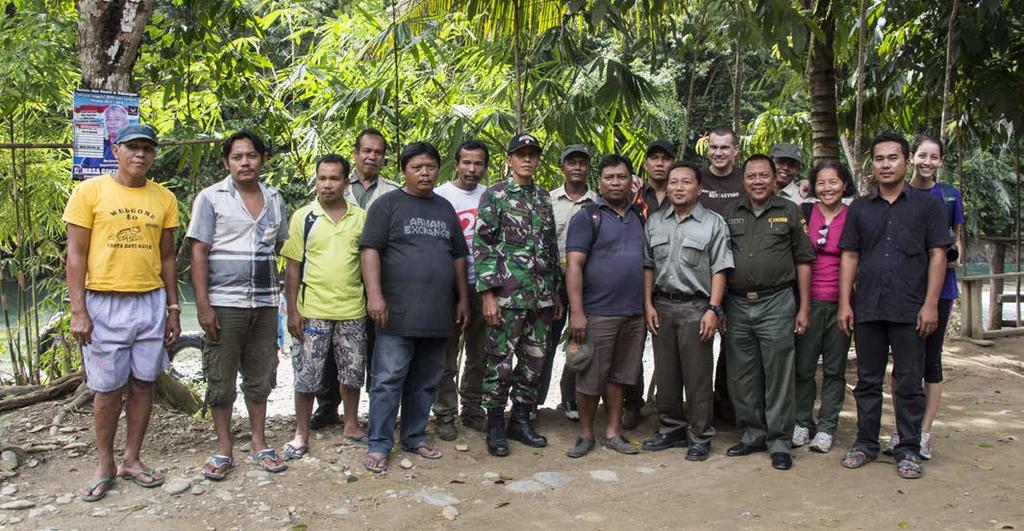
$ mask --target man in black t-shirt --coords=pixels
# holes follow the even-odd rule
[[[415,142],[406,147],[399,159],[406,183],[400,189],[389,192],[377,199],[369,210],[360,243],[362,273],[367,296],[367,312],[377,326],[370,389],[368,452],[363,467],[373,472],[387,471],[396,419],[400,404],[402,411],[400,442],[402,449],[429,459],[441,458],[440,449],[426,441],[426,426],[437,386],[444,372],[448,338],[455,333],[455,326],[467,327],[469,314],[467,270],[467,245],[453,207],[447,200],[433,193],[440,164],[440,154],[430,143]]]

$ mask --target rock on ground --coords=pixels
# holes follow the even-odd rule
[[[190,481],[184,479],[176,478],[168,481],[163,485],[162,489],[166,492],[172,495],[177,495],[185,492],[189,490],[191,486]]]
[[[618,481],[618,478],[616,472],[608,470],[594,470],[590,472],[591,478],[596,480],[608,482],[614,482]]]
[[[423,490],[417,493],[416,497],[422,501],[431,505],[443,507],[460,503],[460,500],[449,494],[443,492]]]
[[[0,509],[5,510],[21,510],[28,509],[32,508],[36,506],[35,502],[28,500],[15,500],[13,501],[7,502],[0,505]]]
[[[572,481],[571,477],[565,474],[557,472],[545,472],[547,471],[534,474],[533,479],[552,488],[560,488],[568,485]]]
[[[519,480],[510,482],[506,485],[506,489],[511,492],[518,493],[532,493],[544,491],[547,487],[543,484],[533,480]]]

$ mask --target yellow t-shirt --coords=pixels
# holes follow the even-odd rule
[[[350,320],[366,316],[364,291],[361,276],[359,243],[366,217],[366,211],[350,202],[345,215],[336,223],[325,213],[317,199],[293,213],[289,227],[289,237],[282,249],[281,256],[297,262],[302,262],[305,247],[306,262],[304,270],[305,290],[300,282],[296,308],[303,317],[330,320]],[[302,241],[306,217],[312,211],[317,218],[310,232],[308,246]]]
[[[83,181],[76,186],[65,208],[62,220],[91,230],[90,245],[87,261],[86,289],[97,291],[132,292],[145,292],[164,287],[161,277],[160,240],[163,229],[178,227],[177,198],[160,184],[150,181],[141,187],[127,187],[117,183],[110,174]]]

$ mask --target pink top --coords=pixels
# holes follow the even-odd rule
[[[824,217],[819,208],[818,204],[814,204],[808,225],[808,233],[817,257],[811,264],[811,277],[810,296],[812,301],[838,301],[838,287],[841,250],[838,245],[845,224],[848,207],[844,205],[839,212],[828,225],[827,233],[824,237],[824,245],[821,244],[823,236]]]

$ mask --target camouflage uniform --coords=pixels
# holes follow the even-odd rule
[[[533,406],[537,400],[537,389],[544,362],[544,351],[558,288],[559,259],[552,208],[548,194],[536,185],[521,185],[510,179],[490,188],[481,196],[473,245],[477,292],[492,290],[501,311],[500,324],[496,327],[488,327],[488,337],[485,349],[487,367],[483,387],[485,408],[505,408],[510,393],[514,402]],[[518,363],[513,371],[514,357]]]

